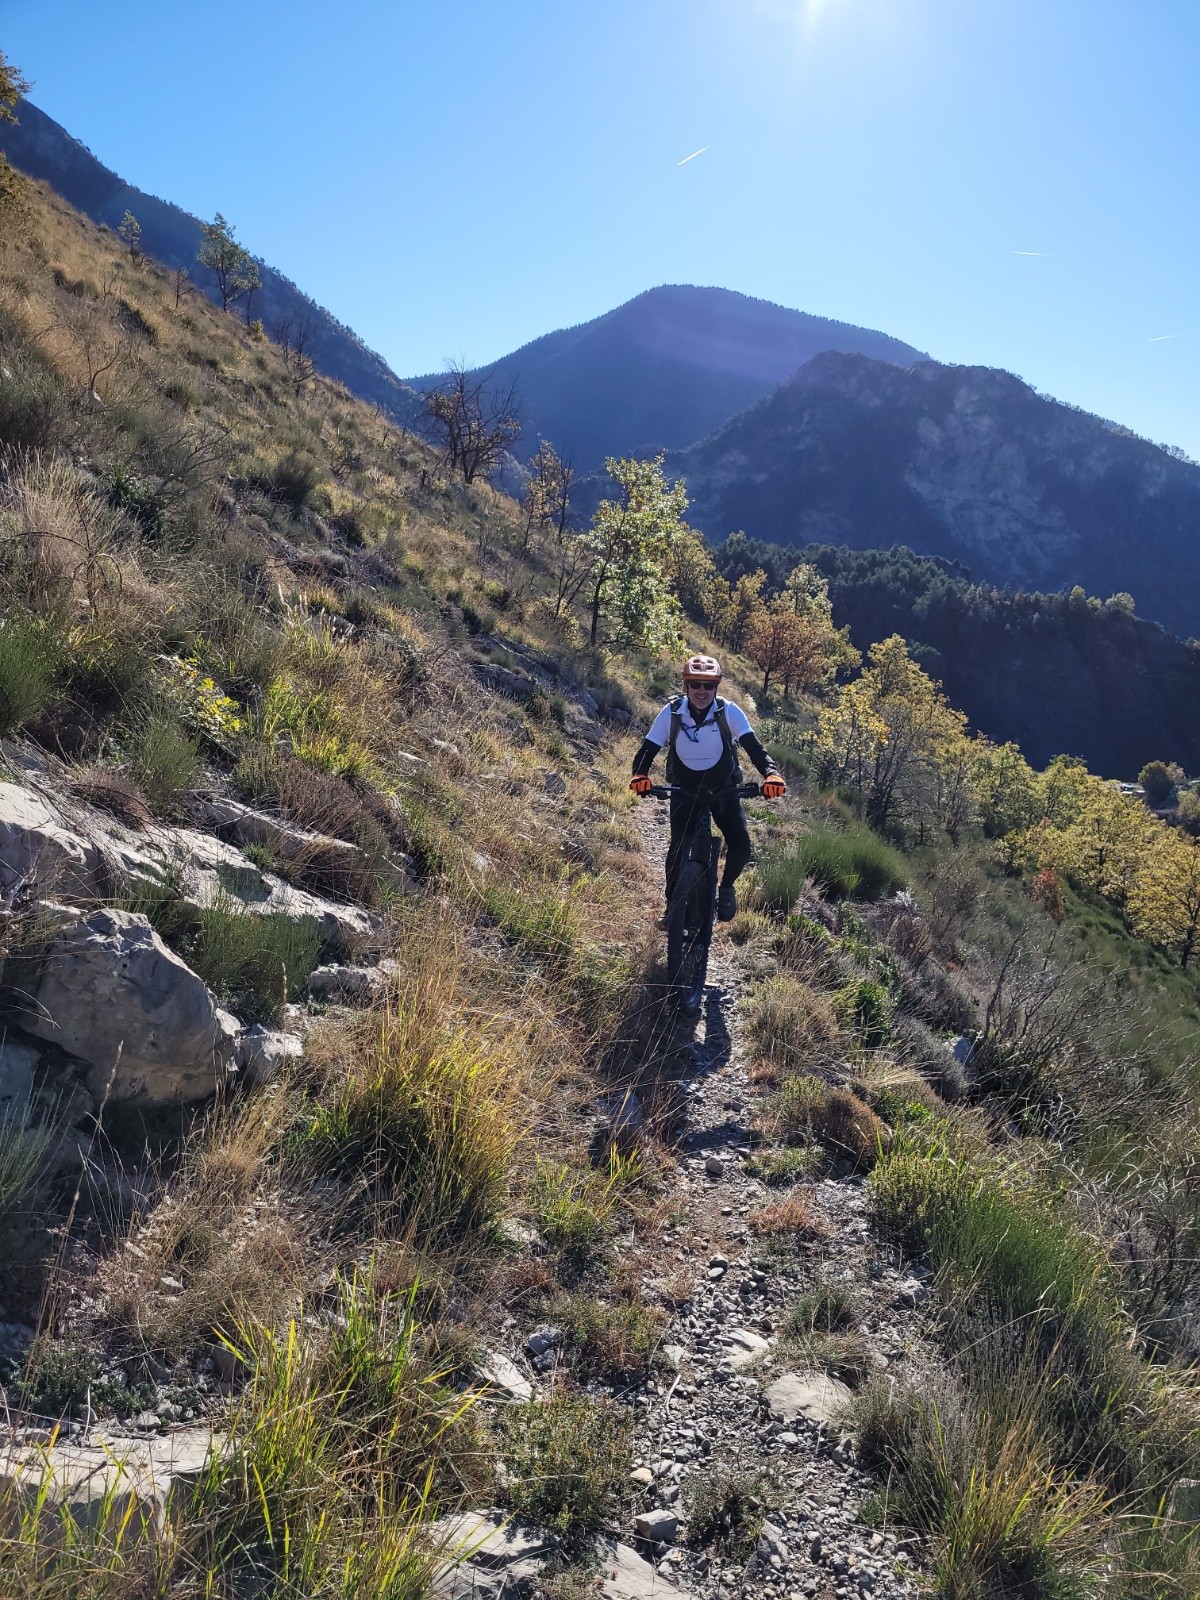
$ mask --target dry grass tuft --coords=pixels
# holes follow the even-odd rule
[[[828,1230],[825,1221],[814,1213],[809,1198],[799,1191],[794,1191],[782,1199],[751,1211],[747,1220],[752,1231],[760,1237],[787,1236],[799,1239],[817,1239],[827,1236]]]

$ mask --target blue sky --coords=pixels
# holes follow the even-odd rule
[[[583,321],[662,281],[717,284],[894,334],[947,361],[1005,366],[1044,390],[1200,456],[1200,162],[1200,4],[1195,0],[514,0],[340,0],[269,0],[223,11],[140,0],[0,0],[0,47],[35,83],[32,98],[128,180],[206,217],[221,209],[248,245],[352,326],[403,375],[438,368],[451,356],[480,364],[552,328]]]

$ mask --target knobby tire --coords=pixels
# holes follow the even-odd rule
[[[676,891],[669,914],[667,936],[668,975],[676,1001],[685,1012],[693,1013],[699,1009],[705,984],[712,927],[711,888],[706,870],[696,862],[686,862],[682,866]]]

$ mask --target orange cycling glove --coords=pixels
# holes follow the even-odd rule
[[[786,793],[786,785],[782,778],[777,775],[772,775],[764,780],[761,786],[762,795],[768,799],[779,799]]]
[[[631,779],[630,788],[634,794],[643,797],[650,794],[653,786],[651,778],[645,774],[638,774]]]

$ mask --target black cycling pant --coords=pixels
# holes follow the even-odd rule
[[[674,794],[670,796],[670,839],[666,860],[666,888],[668,905],[671,900],[687,840],[701,818],[700,814],[710,809],[713,821],[725,840],[727,854],[721,881],[731,885],[745,868],[751,858],[751,843],[740,799],[736,794],[726,794],[707,805],[702,792]]]

